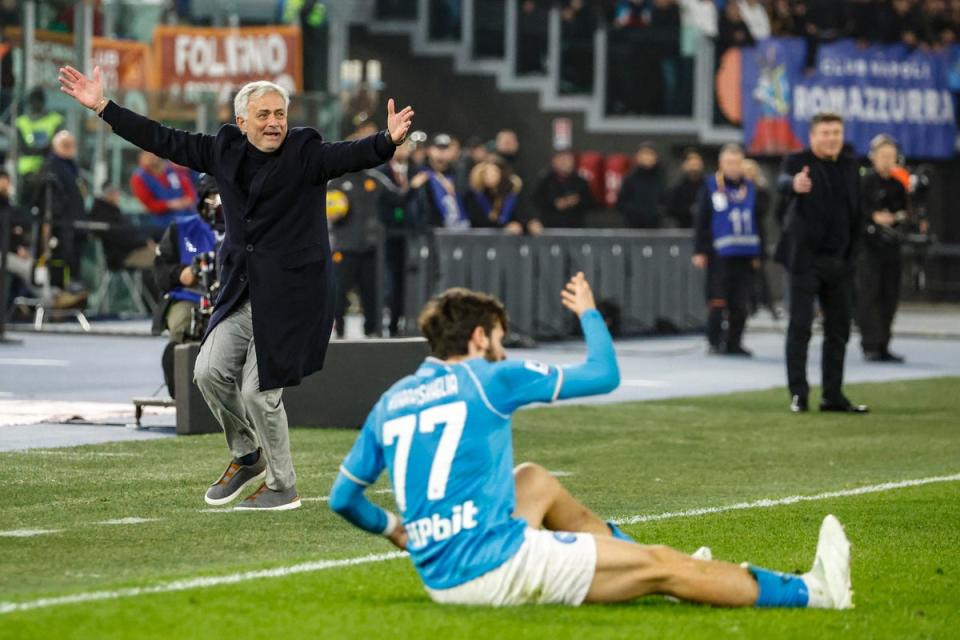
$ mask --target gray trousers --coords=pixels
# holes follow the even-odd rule
[[[217,325],[203,343],[195,364],[195,380],[210,409],[223,428],[229,448],[235,458],[251,453],[262,447],[267,466],[266,484],[270,489],[279,490],[294,488],[296,479],[290,451],[287,418],[282,401],[282,388],[260,392],[253,332],[251,303],[247,300]]]

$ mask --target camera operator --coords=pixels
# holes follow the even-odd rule
[[[899,298],[902,265],[901,252],[909,222],[909,201],[905,185],[892,174],[897,166],[898,150],[895,142],[890,136],[880,135],[871,140],[869,156],[873,168],[862,178],[863,217],[865,222],[863,249],[859,256],[857,285],[858,289],[857,321],[861,334],[861,343],[865,361],[898,363],[903,362],[904,358],[889,351],[892,324]]]
[[[173,365],[173,350],[176,345],[192,340],[199,341],[205,328],[202,324],[204,310],[212,310],[211,297],[217,285],[211,257],[215,253],[222,235],[222,210],[219,191],[215,179],[209,175],[204,175],[198,185],[198,214],[176,217],[167,228],[158,246],[153,269],[157,285],[165,294],[154,318],[153,333],[159,335],[165,327],[169,332],[170,340],[163,353],[162,362],[164,377],[170,396],[174,398]]]

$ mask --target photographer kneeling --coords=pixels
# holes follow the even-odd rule
[[[165,294],[154,316],[153,333],[158,336],[165,329],[169,330],[170,340],[163,353],[162,362],[164,377],[170,396],[174,398],[173,357],[175,345],[190,341],[199,341],[205,330],[218,284],[213,259],[223,233],[222,208],[218,186],[212,176],[204,175],[198,185],[198,214],[176,217],[167,228],[158,246],[154,267],[154,276],[158,286]]]

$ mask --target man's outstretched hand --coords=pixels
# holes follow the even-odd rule
[[[391,139],[395,145],[399,145],[403,143],[411,127],[414,114],[412,107],[408,105],[402,110],[399,113],[395,111],[395,101],[390,97],[387,104],[387,129]]]
[[[569,280],[565,288],[561,293],[562,303],[566,308],[580,316],[587,311],[596,308],[593,294],[589,284],[585,278],[583,272],[579,272]]]
[[[82,105],[90,109],[96,108],[103,99],[103,88],[99,65],[93,68],[92,78],[88,78],[79,71],[69,65],[59,68],[59,81],[61,91],[69,95]]]

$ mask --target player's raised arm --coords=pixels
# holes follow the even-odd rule
[[[578,315],[587,347],[587,359],[583,364],[563,368],[563,379],[559,394],[561,399],[608,393],[617,388],[620,382],[619,369],[611,335],[601,314],[597,311],[592,291],[582,272],[578,272],[567,284],[561,294],[563,306]]]
[[[202,173],[214,173],[214,136],[197,133],[190,133],[165,126],[121,106],[105,97],[99,66],[95,67],[90,78],[68,64],[59,70],[59,80],[61,91],[75,99],[79,104],[93,111],[113,128],[115,133],[140,148]]]

